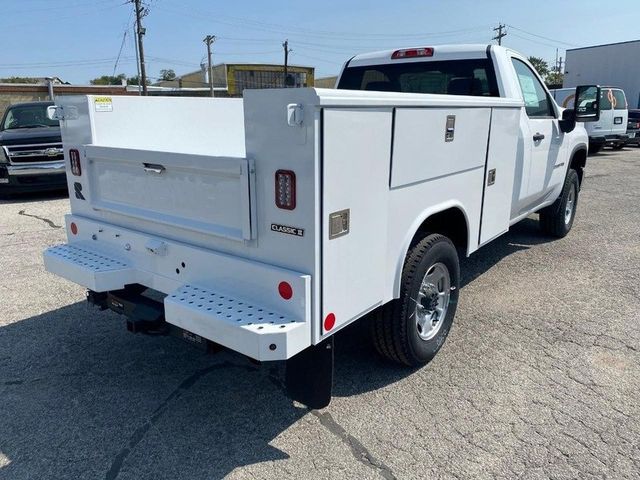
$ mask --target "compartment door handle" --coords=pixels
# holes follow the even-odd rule
[[[144,169],[145,172],[150,173],[158,174],[159,175],[163,173],[166,169],[163,165],[159,164],[145,163],[143,163]]]

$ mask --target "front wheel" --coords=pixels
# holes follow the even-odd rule
[[[561,193],[557,200],[551,205],[541,210],[539,213],[540,224],[543,231],[548,234],[560,238],[566,236],[571,229],[575,216],[578,201],[579,183],[579,178],[576,170],[570,169],[568,173]]]
[[[451,240],[441,234],[427,234],[407,252],[402,276],[400,297],[379,310],[372,320],[371,330],[374,344],[379,353],[390,360],[410,366],[418,366],[428,363],[437,353],[446,339],[451,328],[457,305],[460,272],[457,251]]]

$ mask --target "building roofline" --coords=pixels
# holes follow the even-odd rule
[[[574,48],[565,50],[568,52],[569,51],[574,51],[588,49],[603,47],[610,46],[626,44],[633,43],[640,43],[640,40],[631,40],[629,41],[617,42],[605,44]]]

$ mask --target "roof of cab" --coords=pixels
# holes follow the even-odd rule
[[[459,44],[457,45],[424,45],[413,47],[407,47],[361,54],[354,56],[349,62],[349,66],[362,66],[378,64],[405,62],[403,63],[445,60],[451,60],[481,58],[486,58],[488,49],[490,48],[501,48],[494,45],[480,44]],[[432,57],[414,57],[392,60],[392,55],[395,51],[400,50],[426,47],[433,48],[434,52]]]

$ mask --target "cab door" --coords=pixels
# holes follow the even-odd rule
[[[564,136],[560,129],[555,107],[548,92],[537,75],[528,64],[516,57],[512,57],[512,61],[524,101],[526,118],[525,122],[529,132],[523,131],[524,148],[530,151],[530,159],[528,171],[524,171],[526,190],[524,208],[543,197],[556,186],[561,176],[553,175],[554,170],[564,167],[562,151]]]

